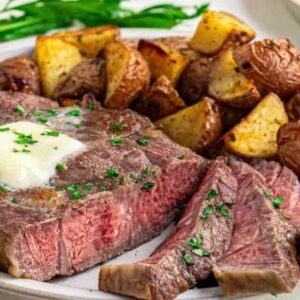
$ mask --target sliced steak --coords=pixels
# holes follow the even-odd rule
[[[153,126],[149,120],[129,110],[120,111],[103,109],[81,109],[72,107],[50,111],[41,111],[37,114],[27,114],[23,117],[30,121],[38,123],[42,117],[48,126],[77,139],[86,145],[86,150],[65,162],[66,168],[51,178],[49,186],[11,192],[0,191],[0,267],[14,276],[42,280],[48,280],[57,275],[68,275],[86,269],[148,241],[158,234],[173,220],[179,209],[189,199],[206,169],[206,161],[189,150],[175,144]],[[6,116],[4,121],[0,117],[0,124],[21,118],[15,111],[1,111]],[[32,99],[27,98],[29,102],[24,98],[22,103],[24,107],[30,107]],[[122,143],[114,141],[121,138]]]
[[[180,293],[194,286],[197,281],[205,279],[211,274],[213,264],[222,258],[229,245],[233,224],[231,208],[236,197],[237,181],[233,176],[229,167],[221,160],[217,160],[210,167],[207,174],[186,208],[179,222],[171,234],[148,259],[131,265],[102,266],[100,271],[99,286],[101,290],[133,296],[145,299],[173,299]]]
[[[32,58],[25,56],[19,56],[4,60],[0,64],[0,89],[9,90],[9,91],[31,93],[38,95],[41,93],[39,72],[36,64]]]
[[[283,215],[293,225],[294,225],[297,231],[297,235],[300,236],[300,184],[298,178],[294,172],[286,167],[277,162],[273,161],[260,160],[253,164],[254,168],[264,176],[270,188],[273,189],[274,197],[283,197],[284,200],[281,204]]]
[[[268,189],[263,177],[251,167],[245,163],[232,160],[230,166],[238,181],[237,203],[235,209],[235,213],[233,234],[230,247],[223,260],[214,267],[214,274],[218,281],[223,291],[225,296],[231,296],[258,293],[274,293],[291,292],[299,280],[299,268],[296,261],[295,240],[295,235],[294,228],[276,211],[271,202],[264,197],[264,191]]]

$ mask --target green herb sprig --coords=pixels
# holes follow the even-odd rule
[[[185,20],[195,18],[201,15],[209,5],[207,4],[196,6],[194,12],[190,14],[186,12],[184,7],[170,4],[165,4],[155,5],[139,11],[130,10],[123,7],[124,0],[75,0],[71,1],[61,0],[33,0],[25,4],[18,4],[16,0],[8,0],[0,12],[0,41],[6,41],[21,38],[35,34],[43,34],[51,30],[59,28],[66,28],[72,26],[76,19],[88,27],[109,24],[117,25],[123,27],[165,28],[171,28]],[[21,12],[20,16],[15,16],[15,14],[8,19],[1,19],[2,13],[10,13],[13,9]]]

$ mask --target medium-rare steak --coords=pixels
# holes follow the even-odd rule
[[[300,184],[298,178],[294,172],[286,167],[277,162],[273,161],[260,160],[254,163],[253,167],[265,177],[267,182],[269,186],[273,191],[275,198],[284,200],[280,204],[282,211],[284,217],[295,227],[297,231],[297,235],[300,236]]]
[[[250,166],[245,163],[232,160],[230,164],[234,174],[238,180],[238,189],[235,213],[233,234],[230,247],[223,260],[214,267],[214,274],[218,281],[223,291],[225,296],[229,296],[265,292],[272,293],[291,292],[295,286],[299,279],[299,268],[296,261],[296,256],[294,242],[294,229],[280,214],[273,206],[271,202],[265,198],[265,193],[268,189],[263,177]],[[268,197],[274,197],[270,191]]]
[[[0,125],[15,121],[21,118],[31,122],[46,124],[52,129],[68,135],[85,144],[85,150],[74,157],[70,157],[54,176],[50,180],[49,185],[25,190],[10,191],[5,188],[0,189],[0,267],[14,276],[42,280],[48,280],[57,275],[68,275],[88,268],[135,247],[151,239],[173,220],[178,208],[183,205],[192,194],[206,169],[206,161],[189,150],[172,142],[161,132],[155,128],[149,120],[129,110],[120,111],[95,108],[93,104],[85,108],[73,107],[62,109],[49,109],[45,111],[23,112],[11,110],[1,111]],[[26,108],[32,108],[33,95],[25,99],[19,94],[6,94],[0,93],[0,107],[11,108],[5,101],[10,102],[12,98]],[[44,103],[41,108],[52,108],[54,103],[48,101],[48,107]],[[36,103],[35,110],[40,98],[35,96]]]
[[[237,182],[230,169],[222,160],[217,160],[210,167],[207,174],[198,189],[185,209],[179,222],[171,234],[156,250],[149,259],[130,265],[103,266],[100,271],[99,288],[106,291],[123,294],[145,299],[173,299],[180,293],[194,286],[197,281],[205,279],[211,274],[213,264],[222,258],[230,243],[233,221],[234,202],[236,198]]]

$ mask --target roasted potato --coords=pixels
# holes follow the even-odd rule
[[[199,102],[176,113],[159,120],[154,123],[174,141],[181,145],[189,148],[196,152],[200,153],[213,144],[220,137],[222,129],[221,116],[220,110],[218,104],[216,104],[214,100],[206,97]]]
[[[52,97],[55,88],[59,81],[63,80],[73,67],[80,63],[83,59],[79,49],[75,46],[72,45],[65,42],[60,39],[45,36],[37,37],[35,52],[35,57],[38,65],[41,81],[42,86],[44,93],[47,97]]]
[[[153,83],[149,90],[142,99],[137,102],[136,110],[142,114],[148,116],[152,120],[156,120],[164,117],[174,113],[186,106],[184,101],[180,97],[178,93],[174,88],[166,76],[162,75]]]
[[[138,45],[138,49],[148,63],[150,70],[152,79],[156,79],[162,75],[166,76],[175,87],[178,80],[187,63],[188,63],[188,58],[180,53],[179,51],[175,50],[164,44],[160,42],[156,42],[148,40],[140,40]]]
[[[276,138],[279,127],[288,122],[288,117],[285,110],[283,102],[280,99],[276,94],[270,93],[237,125],[225,135],[224,139],[226,148],[235,154],[245,157],[256,157],[265,158],[275,156],[277,152],[277,147]]]
[[[271,92],[278,94],[282,98],[288,98],[293,96],[298,91],[300,91],[300,51],[294,47],[288,39],[273,39],[275,40],[266,39],[267,40],[258,41],[248,45],[244,45],[233,50],[233,57],[240,71],[249,78],[254,80],[254,82],[258,89],[264,94]]]
[[[296,95],[289,100],[286,104],[286,109],[288,116],[291,121],[295,121],[300,120],[300,93],[297,93]]]
[[[202,54],[209,55],[214,55],[223,49],[226,49],[249,42],[251,40],[256,36],[254,30],[244,23],[237,18],[229,14],[223,12],[219,12],[208,10],[206,10],[203,15],[198,26],[194,35],[191,39],[189,44],[191,48],[197,51]]]
[[[63,80],[56,86],[53,94],[53,98],[58,99],[66,98],[70,98],[79,99],[85,94],[89,92],[93,93],[97,99],[101,101],[105,99],[106,85],[106,73],[105,66],[104,62],[102,58],[98,57],[99,58],[88,59],[75,66],[69,73],[64,80]]]
[[[105,106],[110,108],[123,109],[129,107],[130,103],[137,97],[143,94],[149,84],[150,78],[150,72],[147,63],[139,52],[133,49],[128,48],[118,41],[111,41],[104,47],[103,54],[105,59],[106,67],[107,84],[106,97],[104,103]]]
[[[291,122],[285,125],[281,126],[278,132],[277,140],[278,146],[278,155],[281,162],[282,163],[291,169],[300,177],[300,121],[296,122]]]
[[[59,32],[52,35],[52,36],[60,39],[70,44],[76,46],[80,50],[81,54],[89,58],[94,58],[98,55],[99,51],[103,49],[106,43],[110,41],[115,39],[119,39],[120,33],[119,28],[115,26],[109,25],[105,25],[107,26],[102,26],[84,29],[76,31],[71,31]]]
[[[29,57],[25,56],[19,56],[4,60],[0,64],[0,89],[3,90],[15,91],[19,92],[32,93],[38,95],[41,93],[39,73],[37,66],[33,60]]]
[[[189,104],[193,104],[199,101],[203,96],[207,95],[208,82],[208,75],[210,71],[211,67],[210,60],[208,59],[198,59],[189,63],[183,72],[180,78],[178,85],[178,89],[181,97]]]
[[[230,106],[237,107],[249,107],[253,106],[260,100],[261,96],[254,84],[252,80],[248,79],[245,75],[239,72],[236,68],[237,67],[233,58],[231,50],[227,50],[218,57],[211,65],[211,70],[209,75],[208,94],[215,99],[220,102]]]

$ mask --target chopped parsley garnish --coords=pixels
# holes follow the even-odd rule
[[[16,110],[17,108],[17,111],[20,116],[24,116],[26,112],[24,108],[20,105],[17,105]]]
[[[94,185],[92,183],[88,183],[82,186],[83,191],[84,190],[91,191],[93,189]]]
[[[232,214],[230,210],[223,205],[221,204],[222,205],[218,205],[216,208],[217,213],[218,213],[225,217],[226,219],[231,220],[232,218]]]
[[[141,146],[145,146],[148,145],[149,141],[149,137],[147,136],[142,137],[144,138],[138,139],[137,138],[136,143]]]
[[[149,167],[146,167],[143,171],[143,172],[145,175],[149,175],[150,171]]]
[[[189,240],[187,242],[188,245],[194,248],[200,248],[201,246],[201,245],[197,238],[195,237],[194,237]]]
[[[41,116],[41,112],[37,111],[33,111],[31,113],[33,116],[37,116],[35,117]]]
[[[78,184],[73,184],[68,186],[65,188],[69,191],[74,191],[78,190],[79,186]]]
[[[10,201],[14,204],[19,204],[20,202],[18,199],[14,198]]]
[[[265,191],[264,189],[263,194],[264,197],[269,197],[271,193],[269,191]]]
[[[218,194],[216,190],[215,189],[211,189],[209,193],[210,194],[208,194],[206,199],[209,200],[214,199]]]
[[[87,105],[86,106],[88,110],[93,111],[95,108],[95,104],[91,103],[87,103]]]
[[[201,215],[200,218],[202,220],[207,220],[208,218],[208,216],[206,215]]]
[[[114,146],[123,144],[123,139],[121,138],[113,138],[110,140],[112,145],[114,145]]]
[[[58,137],[60,133],[59,132],[55,130],[50,130],[52,131],[49,131],[41,133],[42,136],[47,136]]]
[[[274,199],[271,201],[271,202],[273,206],[277,209],[280,209],[281,208],[280,205],[284,200],[284,199],[283,197],[279,197]]]
[[[81,198],[81,192],[79,191],[75,191],[71,193],[72,199],[73,199],[77,200]]]
[[[206,207],[203,209],[203,214],[205,215],[209,215],[213,213],[213,207],[210,205]]]
[[[113,179],[119,176],[119,174],[118,170],[114,169],[107,169],[106,172],[107,177]]]
[[[55,150],[58,150],[58,147],[56,146],[52,148]]]
[[[98,188],[102,191],[106,191],[106,186],[102,185]]]
[[[137,176],[132,174],[131,173],[130,177],[133,181],[138,182],[139,180]]]
[[[46,111],[46,115],[49,117],[52,117],[57,116],[57,110],[53,109],[50,109]]]
[[[0,132],[6,132],[10,130],[8,127],[2,127],[4,128],[0,128]]]
[[[182,160],[186,157],[183,155],[181,155],[177,157],[178,160]]]
[[[226,204],[230,209],[234,204],[234,202],[226,202]]]
[[[152,182],[145,182],[142,187],[143,190],[151,190],[154,186],[155,184]]]
[[[38,122],[42,124],[44,124],[48,122],[48,119],[43,117],[41,117],[37,119]]]
[[[37,141],[33,139],[31,134],[25,135],[27,134],[20,133],[15,131],[14,134],[17,135],[17,140],[15,140],[15,143],[23,145],[32,145],[38,142],[39,141]]]
[[[183,260],[187,263],[185,264],[192,265],[193,265],[193,261],[190,255],[189,255],[185,253],[183,256]]]
[[[58,171],[63,171],[67,169],[67,167],[65,163],[60,163],[56,164],[56,165],[55,169]]]
[[[113,123],[111,129],[113,131],[118,132],[124,130],[125,126],[125,124],[121,123],[120,123],[117,121]]]
[[[193,249],[192,251],[195,255],[199,256],[203,256],[210,257],[210,253],[209,252],[199,248],[200,249]]]
[[[9,192],[12,190],[6,185],[0,185],[0,191],[5,192]]]
[[[67,113],[67,115],[77,117],[81,116],[80,115],[80,110],[76,109],[74,110],[72,110]]]
[[[15,148],[14,147],[12,151],[15,153],[21,153],[19,152],[26,153],[30,153],[31,151],[27,149],[24,148],[24,149],[19,150]]]

